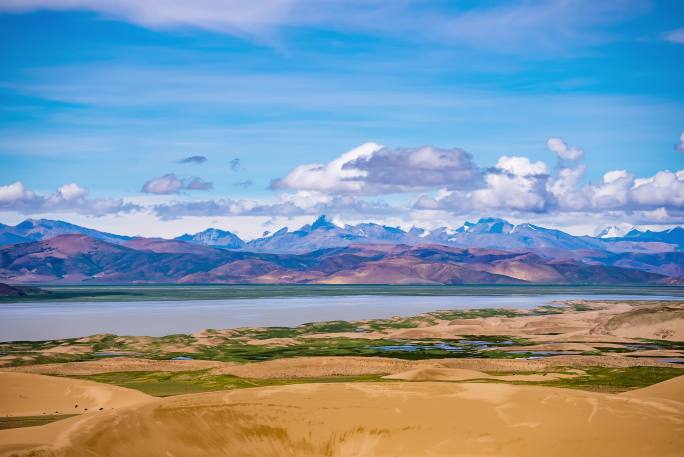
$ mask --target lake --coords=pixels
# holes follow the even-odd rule
[[[629,294],[619,293],[620,288],[565,288],[531,290],[529,286],[509,288],[470,288],[467,295],[459,294],[465,289],[445,288],[418,289],[422,294],[407,294],[408,289],[394,288],[396,295],[391,294],[392,288],[383,288],[379,294],[311,295],[311,290],[300,296],[285,296],[253,298],[188,299],[188,288],[183,289],[182,299],[172,299],[168,287],[164,292],[166,299],[150,299],[141,291],[141,296],[149,299],[113,298],[106,302],[100,295],[97,300],[29,301],[10,303],[0,303],[0,341],[38,340],[77,337],[100,333],[158,336],[179,333],[189,333],[207,328],[222,328],[272,326],[294,326],[308,322],[328,320],[358,320],[410,315],[442,309],[489,308],[530,308],[557,300],[582,299],[620,300],[627,299],[676,299],[682,296],[682,288],[667,288],[631,290]],[[342,291],[356,292],[364,288],[349,288]],[[258,291],[269,290],[255,286]],[[162,289],[152,288],[157,294]],[[232,291],[236,288],[225,288]]]

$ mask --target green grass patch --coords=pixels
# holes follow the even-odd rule
[[[578,312],[582,312],[591,311],[592,307],[582,303],[575,303],[571,305],[573,310]]]
[[[484,309],[461,310],[446,310],[431,312],[427,314],[441,320],[472,319],[478,318],[501,317],[519,317],[525,315],[510,309],[492,308],[482,308]]]
[[[676,350],[680,350],[684,351],[684,341],[677,341],[663,340],[649,339],[641,338],[638,340],[659,346],[664,349]]]
[[[257,387],[280,385],[310,383],[353,382],[378,382],[383,380],[381,375],[339,376],[284,379],[250,379],[227,375],[212,375],[206,370],[200,371],[172,372],[116,372],[82,376],[68,376],[70,377],[115,385],[140,391],[153,396],[163,397],[186,394]]]
[[[574,378],[568,378],[538,382],[510,381],[514,384],[535,385],[576,389],[589,391],[609,393],[617,393],[642,388],[665,381],[684,374],[684,369],[678,368],[647,367],[609,368],[595,367],[578,367],[586,373]],[[506,382],[504,381],[490,380],[494,382]]]

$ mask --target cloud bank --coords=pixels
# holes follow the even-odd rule
[[[0,186],[0,210],[29,214],[65,212],[94,216],[136,212],[149,213],[164,221],[188,217],[242,216],[289,217],[313,215],[324,213],[349,218],[372,219],[391,217],[407,221],[421,214],[431,217],[501,215],[532,219],[556,220],[609,218],[648,224],[672,223],[684,219],[684,170],[661,170],[651,176],[637,176],[627,170],[619,169],[606,171],[598,182],[588,182],[585,178],[584,151],[553,136],[545,143],[556,164],[523,156],[502,155],[491,168],[478,166],[471,155],[462,149],[427,146],[416,148],[390,148],[374,143],[366,143],[340,155],[327,163],[309,163],[298,165],[283,177],[273,180],[271,188],[278,192],[270,198],[223,198],[191,200],[185,191],[213,189],[213,184],[196,177],[182,178],[172,173],[148,180],[142,188],[142,192],[174,199],[145,205],[125,202],[121,199],[98,199],[89,197],[88,190],[75,183],[65,184],[49,195],[41,195],[18,182]],[[248,180],[230,187],[248,187],[253,184]]]
[[[40,195],[33,191],[26,189],[22,182],[17,181],[11,184],[0,186],[0,210],[13,211],[24,214],[33,214],[59,212],[67,212],[90,216],[99,216],[140,211],[141,207],[133,203],[125,202],[121,199],[101,199],[88,197],[88,190],[75,183],[63,185],[50,195]]]

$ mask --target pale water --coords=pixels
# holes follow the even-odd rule
[[[656,295],[576,294],[495,295],[478,296],[474,295],[430,296],[390,295],[317,296],[271,298],[207,300],[151,301],[34,302],[0,303],[0,341],[38,340],[77,337],[100,333],[159,336],[178,333],[190,333],[201,329],[268,326],[294,326],[308,322],[331,320],[358,320],[412,315],[440,309],[489,308],[530,308],[557,300],[580,299],[595,299],[608,300],[637,299],[642,300],[677,299],[672,295]]]

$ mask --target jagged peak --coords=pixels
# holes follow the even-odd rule
[[[337,226],[329,220],[329,218],[324,214],[322,215],[321,215],[311,224],[310,229],[312,231],[321,228],[327,229],[336,228]]]

